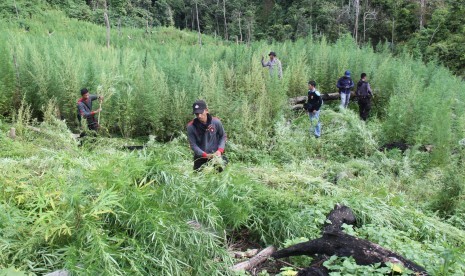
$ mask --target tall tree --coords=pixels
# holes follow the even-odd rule
[[[228,40],[228,27],[226,17],[226,2],[227,1],[223,0],[223,8],[224,24],[224,34],[225,40]]]
[[[198,0],[195,0],[195,7],[196,15],[197,27],[198,33],[199,45],[202,46],[201,32],[200,27],[199,15],[198,4]]]
[[[107,48],[110,48],[110,24],[109,20],[108,13],[107,1],[105,0],[104,1],[104,18],[106,26],[106,34]]]
[[[420,13],[419,28],[420,30],[423,29],[424,25],[425,7],[426,5],[426,0],[419,0],[420,2]]]
[[[354,0],[355,17],[354,28],[354,37],[356,42],[358,42],[358,33],[359,23],[360,5],[360,0]]]

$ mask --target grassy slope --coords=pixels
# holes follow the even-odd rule
[[[42,124],[43,134],[23,129],[16,142],[6,138],[7,125],[3,124],[0,138],[1,156],[1,182],[0,225],[2,229],[0,267],[13,267],[37,273],[64,267],[78,273],[90,274],[105,271],[109,274],[213,275],[226,273],[231,261],[225,251],[229,243],[227,237],[233,230],[248,229],[252,238],[263,245],[272,244],[279,245],[287,239],[298,237],[317,238],[327,215],[336,202],[347,204],[355,211],[361,227],[356,229],[356,234],[391,249],[424,266],[432,273],[441,275],[441,269],[447,269],[443,275],[461,275],[465,270],[461,257],[465,243],[465,232],[446,223],[414,206],[426,204],[417,191],[406,190],[404,185],[408,172],[404,158],[389,157],[382,153],[341,162],[309,157],[276,165],[271,158],[264,155],[262,164],[242,163],[234,160],[234,149],[230,154],[233,161],[224,173],[216,174],[208,169],[202,174],[192,174],[190,153],[184,136],[165,145],[149,141],[146,151],[130,152],[117,150],[124,141],[103,138],[79,148],[62,122],[52,119]],[[329,133],[326,139],[316,140],[304,137],[306,122],[298,122],[294,126],[282,126],[283,132],[304,138],[291,140],[300,148],[310,144],[316,148],[322,148],[333,138]],[[192,229],[187,222],[194,220],[203,226],[199,229]],[[335,119],[340,120],[338,113],[326,112]],[[368,134],[367,129],[360,123],[361,130]],[[359,120],[353,115],[349,115],[354,122]],[[337,131],[329,127],[326,132]]]
[[[424,169],[430,158],[428,153],[411,150],[404,154],[395,151],[385,154],[377,151],[381,131],[379,121],[364,125],[352,112],[338,113],[326,108],[323,118],[325,136],[320,141],[307,137],[308,120],[303,114],[291,123],[276,122],[274,138],[268,151],[254,149],[230,140],[228,153],[232,161],[225,173],[219,175],[208,171],[204,174],[194,174],[190,171],[191,157],[184,135],[167,144],[151,142],[145,151],[132,153],[116,149],[124,142],[116,140],[101,139],[79,148],[65,125],[49,116],[41,126],[43,133],[34,133],[18,123],[18,141],[5,138],[9,125],[2,122],[0,140],[0,253],[0,268],[14,267],[39,274],[64,267],[77,273],[92,274],[104,271],[110,275],[126,274],[153,275],[205,275],[226,274],[231,261],[227,255],[228,236],[233,230],[248,229],[254,239],[263,245],[271,244],[280,245],[287,239],[304,236],[311,239],[318,237],[326,215],[337,202],[347,204],[356,212],[360,227],[355,230],[357,235],[371,240],[402,254],[438,275],[463,275],[465,268],[462,258],[465,244],[465,233],[428,212],[429,198],[442,188],[438,180],[444,172]],[[58,32],[68,32],[85,40],[86,29],[93,33],[103,30],[93,25],[72,21],[64,22],[49,23]],[[159,29],[155,40],[163,38],[165,43],[195,43],[196,35],[169,29]],[[143,33],[135,30],[123,30],[123,37],[143,40]],[[194,220],[203,226],[199,229],[192,229],[187,222]],[[38,33],[49,31],[40,27],[30,29]],[[346,141],[358,141],[353,147],[346,147]]]

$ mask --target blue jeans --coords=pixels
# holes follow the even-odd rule
[[[341,92],[340,94],[341,100],[341,107],[346,108],[347,108],[349,103],[350,97],[350,93],[344,94],[346,93]]]
[[[310,124],[310,135],[313,131],[316,138],[321,136],[321,124],[319,120],[319,116],[320,112],[319,110],[314,112],[309,112]]]

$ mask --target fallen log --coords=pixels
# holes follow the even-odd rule
[[[292,110],[298,110],[303,108],[303,104],[307,101],[307,96],[297,96],[299,97],[289,98],[288,101],[289,105],[290,105]],[[340,95],[337,91],[336,93],[323,93],[321,94],[323,101],[329,101],[338,100],[340,99]],[[351,99],[353,99],[357,98],[357,97],[354,92],[351,92]]]
[[[230,269],[234,271],[249,270],[255,267],[259,264],[267,260],[276,250],[277,249],[273,246],[269,246],[250,259],[246,261],[236,264]]]
[[[343,223],[350,224],[355,224],[355,217],[351,209],[346,206],[336,205],[334,210],[332,210],[328,216],[330,223],[325,226],[321,238],[306,242],[297,244],[273,253],[271,257],[279,259],[284,257],[304,255],[321,257],[322,256],[331,256],[335,255],[341,257],[348,257],[352,256],[357,264],[362,265],[368,265],[378,263],[384,263],[389,262],[399,264],[416,273],[416,275],[428,275],[425,269],[417,264],[405,258],[400,255],[382,247],[370,241],[352,236],[343,232],[341,227]],[[300,271],[298,275],[308,275],[308,269],[305,271]]]

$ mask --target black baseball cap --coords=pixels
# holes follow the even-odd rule
[[[276,57],[276,53],[272,51],[269,53],[269,56],[273,56]]]
[[[193,107],[193,113],[196,114],[203,113],[206,108],[207,110],[207,105],[205,101],[203,100],[198,100],[194,102]]]

